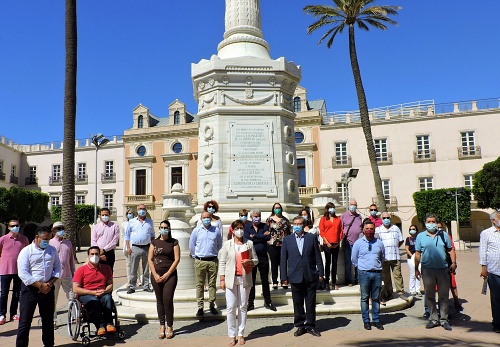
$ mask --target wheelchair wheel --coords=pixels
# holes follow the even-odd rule
[[[70,301],[68,308],[68,315],[67,319],[68,333],[71,338],[75,341],[78,339],[80,330],[81,320],[81,308],[79,302],[75,301]]]
[[[126,335],[125,331],[121,330],[119,330],[118,335],[118,336],[120,339],[124,339]]]
[[[83,337],[82,341],[82,345],[85,346],[89,346],[91,341],[89,337]]]

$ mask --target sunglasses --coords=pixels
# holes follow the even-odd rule
[[[17,225],[10,225],[10,227],[19,227],[19,224],[15,224]]]
[[[370,209],[370,211],[379,211],[376,209]]]
[[[416,229],[410,229],[410,231],[416,231]]]
[[[384,217],[381,219],[386,220],[390,220],[390,217]]]
[[[59,228],[55,228],[58,230],[64,230],[64,227],[57,227]]]

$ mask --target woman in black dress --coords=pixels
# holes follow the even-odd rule
[[[271,237],[270,241],[268,243],[268,252],[271,263],[271,269],[273,285],[273,289],[278,289],[278,270],[280,266],[280,258],[283,238],[291,233],[291,225],[288,219],[282,215],[283,211],[282,207],[280,203],[275,203],[272,208],[271,215],[265,223],[268,224]],[[282,285],[283,289],[287,289],[289,287]]]
[[[173,300],[174,294],[178,279],[176,269],[180,260],[180,248],[177,240],[171,237],[170,221],[165,220],[160,223],[159,231],[160,236],[151,242],[148,259],[152,280],[151,282],[157,299],[157,310],[160,323],[160,329],[159,338],[162,339],[166,338],[170,340],[173,336],[173,317],[174,313]],[[167,332],[165,329],[165,320],[167,324]]]

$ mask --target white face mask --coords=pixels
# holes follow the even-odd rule
[[[109,216],[107,215],[103,215],[102,217],[101,215],[101,220],[104,222],[108,222],[109,220]]]
[[[235,230],[234,231],[234,235],[239,238],[243,237],[244,233],[243,229],[237,229]]]
[[[99,256],[97,255],[92,255],[91,257],[90,255],[89,261],[93,264],[98,264],[99,262]]]

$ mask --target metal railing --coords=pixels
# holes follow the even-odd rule
[[[427,150],[415,150],[413,153],[414,161],[415,163],[430,162],[435,162],[436,160],[436,153],[434,149],[431,149]]]
[[[479,159],[482,157],[481,154],[481,147],[479,146],[471,146],[467,147],[459,147],[457,148],[458,152],[458,159]]]
[[[378,165],[393,165],[392,152],[386,152],[384,153],[378,153],[376,158]]]
[[[347,156],[332,156],[332,168],[351,168],[352,166],[352,159],[350,155],[345,155]]]
[[[0,179],[1,181],[5,181],[6,177],[5,173],[1,172],[0,173]]]
[[[398,204],[398,201],[396,196],[390,196],[386,195],[385,197],[385,201],[389,208],[397,208]],[[372,203],[374,203],[376,204],[378,200],[377,197],[372,197]]]
[[[14,184],[18,184],[19,182],[19,178],[17,176],[11,175],[10,178],[10,183]]]
[[[61,185],[62,183],[62,176],[50,176],[49,179],[49,185]]]
[[[39,179],[35,176],[30,176],[32,177],[26,177],[25,180],[25,185],[36,185],[38,180]]]
[[[86,174],[79,174],[75,176],[75,183],[78,184],[84,184],[88,183],[88,175]]]
[[[104,183],[115,182],[116,180],[116,173],[114,172],[110,173],[101,173],[101,182]]]

